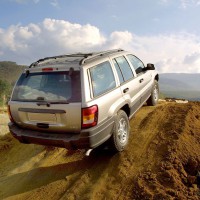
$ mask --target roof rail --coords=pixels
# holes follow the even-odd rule
[[[125,50],[119,49],[113,49],[115,50],[110,50],[93,53],[79,53],[69,54],[57,56],[42,58],[44,59],[39,59],[39,60],[33,63],[28,67],[30,68],[35,67],[40,63],[47,60],[60,58],[71,57],[82,57],[84,58],[79,61],[80,65],[85,63],[86,60],[91,59],[97,56],[102,56],[106,54],[111,53],[123,51]]]
[[[33,63],[28,67],[30,68],[35,67],[41,62],[51,59],[63,58],[68,57],[79,57],[88,58],[86,57],[91,56],[94,54],[90,53],[78,53],[74,54],[69,54],[57,56],[50,57],[46,57],[42,59],[40,59],[37,61]]]
[[[112,49],[114,50],[110,50],[98,52],[94,53],[96,52],[89,54],[87,54],[87,56],[83,58],[80,62],[80,65],[85,63],[86,60],[91,59],[97,56],[102,56],[109,53],[112,53],[124,51],[123,49]]]

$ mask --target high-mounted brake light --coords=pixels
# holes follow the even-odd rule
[[[10,105],[8,105],[7,108],[7,110],[10,121],[14,123],[14,122],[13,118],[11,114]]]
[[[42,68],[43,73],[44,72],[53,71],[53,68]]]
[[[85,108],[82,108],[82,128],[89,128],[97,125],[98,119],[98,106],[96,105],[93,106]]]

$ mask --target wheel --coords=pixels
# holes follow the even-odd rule
[[[158,83],[155,79],[154,84],[154,85],[151,92],[151,95],[147,101],[147,105],[150,106],[154,106],[158,103],[159,95],[159,88]]]
[[[110,145],[112,149],[114,152],[118,152],[123,151],[126,146],[127,146],[129,137],[129,131],[130,129],[129,124],[129,120],[127,114],[122,110],[120,110],[117,114],[115,121],[115,125],[113,131],[113,133],[110,139]]]

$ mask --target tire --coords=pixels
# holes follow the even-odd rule
[[[147,101],[147,105],[150,106],[154,106],[158,103],[159,95],[159,86],[157,81],[155,79],[154,84],[154,85],[151,92],[151,95]]]
[[[128,143],[130,127],[129,124],[129,120],[127,114],[122,110],[120,110],[117,114],[115,121],[115,125],[113,131],[113,133],[110,139],[110,145],[111,149],[115,152],[119,152],[124,150]]]

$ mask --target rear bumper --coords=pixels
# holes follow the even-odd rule
[[[111,136],[113,127],[114,125],[114,117],[105,122],[92,128],[86,129],[81,130],[79,133],[58,133],[44,132],[27,129],[22,128],[11,122],[8,124],[11,134],[18,140],[22,143],[30,144],[30,143],[43,145],[47,145],[66,148],[69,149],[81,149],[94,148],[98,146],[104,142]]]

